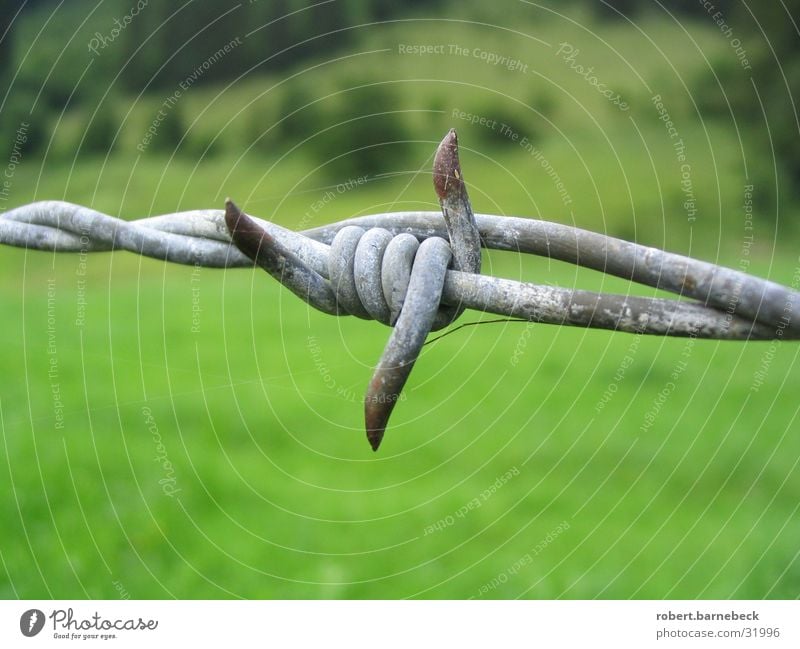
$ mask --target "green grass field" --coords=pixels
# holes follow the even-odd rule
[[[652,338],[510,322],[468,327],[425,347],[377,456],[364,439],[361,399],[390,331],[374,322],[325,316],[308,308],[261,271],[196,269],[165,264],[123,252],[90,255],[82,272],[80,256],[0,248],[2,371],[0,375],[0,597],[38,598],[796,598],[800,592],[798,387],[800,346],[795,343],[743,343]],[[634,30],[607,25],[590,32],[560,21],[538,32],[580,44],[586,57],[632,100],[631,115],[620,118],[593,89],[556,61],[529,85],[472,60],[448,60],[438,77],[427,62],[383,54],[408,100],[396,109],[417,133],[406,165],[337,196],[319,212],[312,207],[335,183],[306,148],[244,151],[255,131],[236,109],[259,95],[256,82],[242,82],[219,101],[219,89],[198,89],[181,109],[204,116],[193,128],[195,151],[224,134],[212,156],[134,151],[158,97],[135,104],[110,157],[76,154],[83,124],[79,114],[66,116],[45,157],[20,164],[13,179],[13,205],[46,198],[69,200],[128,218],[221,204],[230,195],[249,212],[294,227],[311,227],[353,215],[405,209],[436,209],[429,172],[434,145],[450,125],[460,129],[464,170],[476,211],[550,218],[736,267],[743,252],[742,189],[758,171],[760,148],[748,149],[749,177],[732,127],[692,116],[685,86],[699,57],[676,26],[643,24],[651,43]],[[652,291],[556,262],[493,252],[484,256],[484,272],[525,281],[652,296]],[[757,215],[749,272],[790,285],[800,277],[792,206],[777,219],[764,210]],[[700,217],[689,227],[672,146],[635,73],[617,64],[617,55],[635,63],[652,90],[670,97],[689,143]],[[452,109],[509,115],[527,124],[575,201],[566,207],[542,167],[517,145],[452,120]],[[528,60],[542,52],[504,31],[453,23],[419,28],[415,40],[468,41]],[[688,26],[711,58],[727,51],[712,28]],[[340,64],[329,85],[375,69],[363,58]],[[364,50],[397,45],[404,27],[396,24],[363,43]],[[544,102],[549,92],[551,124],[518,104]],[[327,90],[325,74],[309,72],[308,85]],[[489,317],[466,312],[460,323]]]
[[[0,257],[4,279],[2,414],[2,518],[4,527],[2,596],[34,597],[117,597],[121,587],[133,597],[794,597],[800,585],[797,560],[797,345],[761,343],[691,342],[511,323],[467,328],[426,347],[377,457],[369,450],[362,428],[361,396],[389,331],[373,322],[332,318],[312,311],[262,273],[169,266],[126,253],[92,255],[87,261],[85,321],[77,326],[79,257],[5,249]],[[569,267],[497,253],[487,258],[487,272],[526,280],[625,292],[626,284]],[[788,281],[793,261],[786,254],[756,267]],[[682,359],[688,362],[667,399],[655,413],[658,397]],[[359,210],[355,191],[341,209]],[[63,405],[63,428],[55,410],[55,394]],[[766,363],[757,392],[753,382]]]

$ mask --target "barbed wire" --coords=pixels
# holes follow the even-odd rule
[[[374,319],[394,328],[368,389],[365,404],[366,433],[374,450],[380,444],[388,419],[428,333],[452,323],[466,308],[540,323],[586,327],[641,334],[732,340],[800,339],[800,293],[779,284],[724,267],[566,225],[533,219],[473,214],[460,167],[456,134],[452,128],[437,150],[433,177],[442,212],[412,211],[363,216],[300,232],[243,213],[229,200],[225,210],[195,210],[127,221],[78,205],[60,201],[43,201],[8,210],[0,220],[0,243],[35,250],[81,253],[123,250],[169,262],[217,268],[261,267],[302,299],[324,313]],[[480,247],[542,256],[586,267],[690,299],[672,299],[601,293],[522,282],[480,274]]]
[[[534,321],[658,335],[687,335],[695,329],[697,337],[760,340],[777,338],[798,339],[798,293],[778,284],[723,267],[573,227],[534,219],[476,214],[476,222],[484,248],[539,255],[571,263],[698,300],[702,304],[657,298],[619,296],[512,281],[486,276],[462,277],[454,270],[448,271],[443,302],[462,302],[468,308],[517,317],[532,315]],[[100,252],[124,250],[164,261],[213,268],[252,268],[255,262],[231,244],[222,209],[193,210],[127,221],[81,206],[61,201],[41,201],[9,210],[0,219],[0,244],[50,252]],[[427,211],[408,211],[359,217],[296,233],[271,222],[251,217],[269,234],[325,276],[330,244],[343,227],[383,228],[393,235],[408,233],[418,239],[447,236],[441,214]],[[500,286],[520,294],[512,311],[504,298],[494,303],[490,298]],[[604,312],[581,317],[573,306],[594,301]],[[666,320],[657,316],[662,311],[672,311]],[[619,306],[614,312],[608,312],[609,302]],[[483,302],[471,294],[487,294]],[[640,323],[642,314],[653,315]]]

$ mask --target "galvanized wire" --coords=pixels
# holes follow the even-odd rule
[[[800,294],[787,287],[734,270],[570,226],[540,220],[477,214],[475,218],[483,247],[539,255],[580,265],[697,300],[691,301],[604,294],[520,282],[448,269],[442,293],[442,303],[550,324],[561,324],[646,334],[739,340],[800,339]],[[41,201],[9,210],[0,219],[0,244],[57,252],[93,252],[124,250],[169,262],[218,268],[253,267],[254,261],[232,245],[222,209],[195,210],[127,221],[85,207],[61,201]],[[448,238],[441,212],[399,212],[354,218],[297,233],[265,220],[250,217],[279,243],[328,281],[330,245],[338,232],[348,226],[381,227],[393,235],[408,233],[421,240],[435,236]]]

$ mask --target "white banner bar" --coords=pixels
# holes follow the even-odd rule
[[[92,646],[174,648],[202,642],[202,646],[253,647],[330,647],[363,648],[471,647],[564,645],[630,647],[800,647],[800,601],[343,601],[74,601],[0,601],[0,647]]]

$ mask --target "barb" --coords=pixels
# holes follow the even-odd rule
[[[239,209],[230,199],[226,199],[225,222],[233,242],[243,253],[298,296],[320,311],[333,315],[339,314],[336,297],[325,279],[312,268],[304,263],[296,254],[258,223],[243,213]]]
[[[260,266],[306,302],[325,313],[374,319],[394,328],[365,397],[365,422],[370,445],[377,450],[395,404],[429,332],[453,322],[467,308],[535,322],[658,335],[738,340],[800,339],[800,293],[778,284],[716,265],[569,226],[537,220],[473,214],[458,157],[457,134],[451,129],[437,149],[433,177],[442,212],[403,212],[355,218],[298,233],[244,213],[228,199],[225,210],[196,210],[127,222],[85,207],[57,201],[45,201],[12,209],[0,217],[0,243],[37,250],[83,252],[125,250],[171,262],[223,268]],[[614,295],[530,284],[480,274],[480,247],[535,254],[580,265],[690,298],[696,301]]]
[[[379,448],[390,416],[430,331],[453,322],[465,309],[460,304],[457,308],[441,306],[442,290],[451,258],[456,268],[477,273],[480,268],[480,242],[471,207],[460,171],[456,133],[452,128],[440,144],[434,163],[434,185],[441,198],[442,209],[450,243],[439,237],[426,238],[420,245],[411,235],[399,235],[394,246],[389,249],[395,238],[386,229],[374,228],[367,231],[357,226],[348,226],[338,231],[333,239],[328,257],[328,275],[331,285],[252,219],[241,212],[229,199],[226,203],[226,224],[233,242],[241,251],[311,305],[328,313],[348,313],[364,319],[374,319],[394,327],[365,395],[365,426],[368,440],[374,452]]]
[[[458,152],[458,141],[455,129],[451,129],[439,145],[434,161],[433,178],[434,187],[439,199],[453,254],[454,269],[478,274],[481,268],[480,237],[462,173]]]
[[[431,328],[438,308],[447,267],[451,259],[451,252],[447,243],[441,238],[429,238],[422,243],[417,253],[408,288],[407,298],[402,311],[368,387],[365,399],[365,423],[368,440],[374,452],[378,450],[391,414]]]
[[[464,310],[460,300],[457,308],[440,309],[443,285],[451,258],[456,269],[479,274],[481,262],[480,242],[459,161],[457,135],[451,128],[438,147],[434,161],[433,174],[434,187],[439,197],[450,244],[438,237],[432,237],[424,240],[416,253],[408,282],[388,281],[391,286],[406,284],[403,306],[392,333],[369,385],[365,399],[365,422],[368,439],[373,451],[377,451],[395,404],[422,349],[428,334],[434,326],[437,309],[445,325],[455,321]],[[387,230],[377,230],[385,241],[387,247],[392,235]]]

